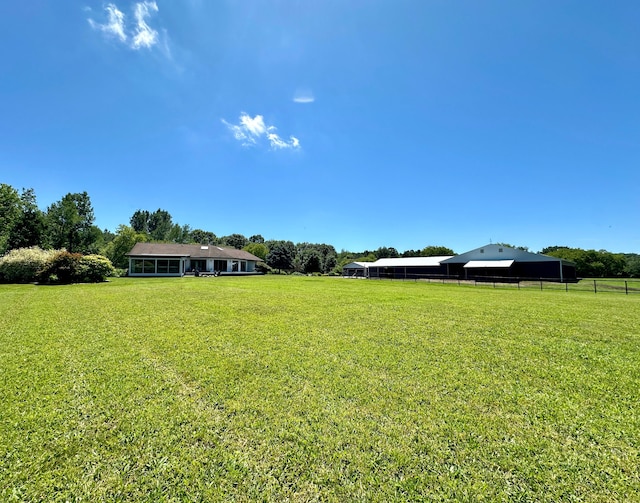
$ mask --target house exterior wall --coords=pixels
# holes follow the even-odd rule
[[[182,276],[186,270],[185,259],[181,257],[129,257],[128,276],[158,276],[163,277]]]

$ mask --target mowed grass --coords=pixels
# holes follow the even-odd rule
[[[622,295],[480,288],[451,285],[296,277],[246,277],[242,278],[117,279],[105,284],[60,286],[0,286],[0,501],[515,501],[640,501],[640,298]]]

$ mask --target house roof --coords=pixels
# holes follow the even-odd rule
[[[451,256],[433,256],[429,257],[412,257],[390,258],[383,258],[369,264],[369,267],[435,267],[440,265],[440,263],[447,259],[451,258]]]
[[[518,262],[557,262],[561,261],[565,263],[569,262],[558,258],[526,251],[496,244],[490,244],[450,258],[444,261],[445,264],[465,264],[471,261],[495,261],[510,260]]]
[[[206,258],[246,260],[260,261],[260,258],[246,251],[233,248],[225,248],[214,245],[186,244],[156,243],[136,243],[132,250],[125,255],[133,257],[184,257],[202,259]]]

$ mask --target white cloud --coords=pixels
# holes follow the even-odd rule
[[[110,36],[114,36],[123,42],[126,42],[127,36],[124,30],[124,14],[113,4],[109,4],[104,8],[107,12],[108,20],[106,23],[102,24],[96,22],[90,18],[88,20],[92,28],[103,32]]]
[[[151,16],[151,11],[158,12],[158,8],[156,3],[146,1],[135,4],[134,14],[137,26],[135,35],[131,46],[136,49],[143,47],[146,48],[150,48],[158,42],[158,32],[150,27],[146,22],[146,19]]]
[[[109,36],[113,36],[121,42],[125,44],[132,49],[137,50],[144,48],[149,49],[159,43],[159,36],[158,31],[150,27],[147,21],[154,13],[159,11],[158,7],[155,1],[144,1],[135,3],[133,10],[133,16],[135,20],[135,27],[128,29],[125,14],[117,8],[116,4],[110,3],[105,7],[107,14],[107,21],[104,23],[99,23],[90,18],[88,20],[91,27],[97,31],[101,31]]]
[[[312,103],[315,101],[315,97],[311,91],[307,89],[298,89],[295,93],[293,99],[294,102],[303,104]]]
[[[222,119],[222,121],[232,133],[235,139],[241,142],[243,146],[255,146],[266,141],[272,149],[296,149],[300,148],[300,143],[298,138],[291,136],[286,140],[280,137],[276,132],[275,126],[269,126],[265,124],[263,116],[257,114],[254,118],[243,112],[240,116],[238,124],[232,124]]]

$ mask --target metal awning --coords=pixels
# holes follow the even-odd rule
[[[509,268],[516,260],[474,260],[469,262],[462,267],[466,268]]]

